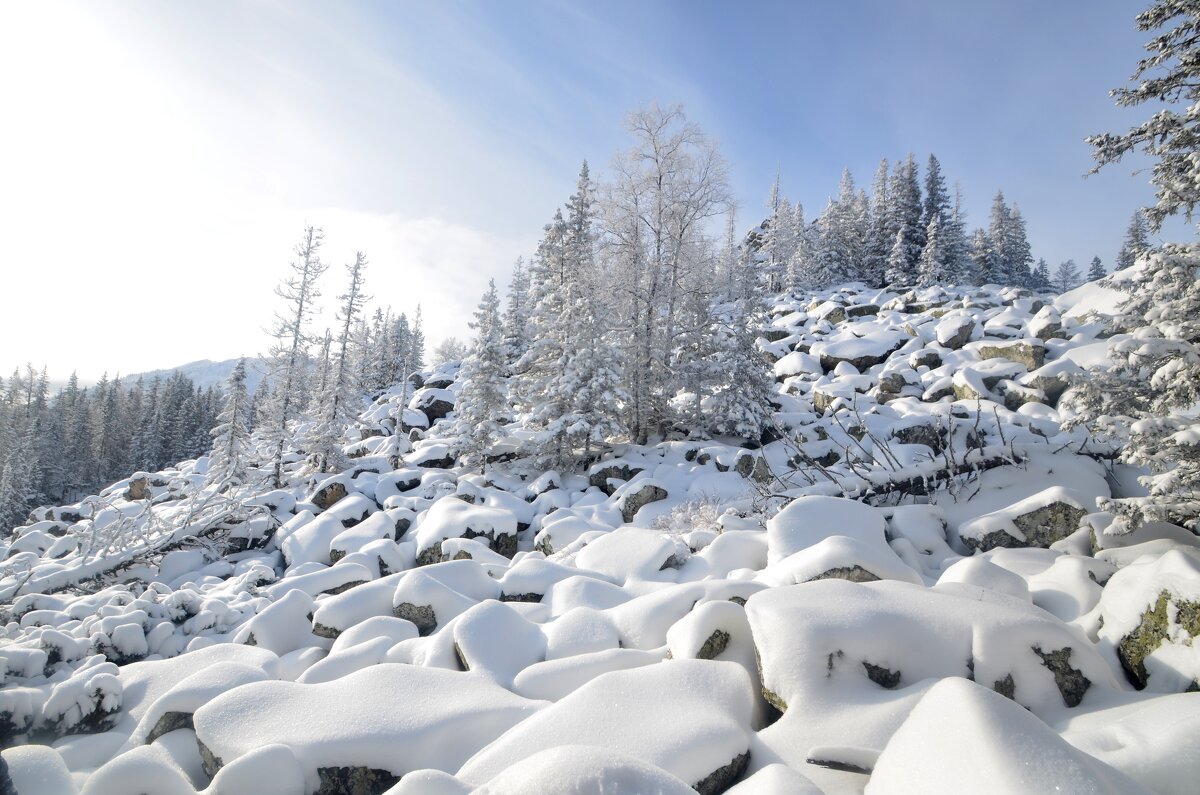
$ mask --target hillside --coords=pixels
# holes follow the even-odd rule
[[[205,359],[184,364],[177,367],[148,371],[123,377],[128,384],[141,379],[148,383],[156,378],[166,381],[172,374],[180,373],[193,382],[197,388],[202,389],[213,387],[219,388],[223,387],[239,359],[215,361]],[[247,375],[247,388],[252,394],[266,373],[268,360],[260,357],[246,357]]]
[[[1074,377],[1127,335],[1110,322],[1114,291],[1094,284],[1057,298],[1014,288],[929,288],[900,294],[853,285],[778,298],[757,341],[777,381],[771,426],[761,444],[685,437],[606,448],[576,471],[544,471],[520,453],[531,431],[518,421],[504,425],[485,474],[457,465],[452,413],[463,386],[455,363],[385,391],[341,441],[351,466],[331,476],[301,476],[303,452],[292,451],[285,487],[248,486],[222,494],[204,486],[207,458],[121,481],[79,504],[43,510],[8,543],[0,581],[5,623],[0,644],[0,742],[7,746],[0,792],[162,793],[897,792],[985,791],[1189,792],[1200,775],[1200,756],[1190,752],[1200,721],[1200,649],[1192,646],[1200,600],[1200,543],[1188,530],[1158,522],[1122,534],[1096,500],[1138,493],[1133,470],[1113,463],[1114,448],[1063,426],[1058,401]]]

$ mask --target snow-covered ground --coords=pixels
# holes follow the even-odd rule
[[[646,446],[620,445],[580,473],[540,472],[518,457],[480,474],[453,468],[453,443],[438,432],[458,393],[454,367],[422,375],[423,387],[386,393],[361,417],[346,472],[281,488],[218,497],[203,490],[204,458],[162,473],[141,473],[80,504],[45,510],[10,542],[0,574],[0,746],[0,785],[21,793],[413,793],[1196,792],[1199,772],[1200,670],[1200,541],[1187,530],[1159,523],[1116,536],[1096,500],[1130,488],[1133,478],[1081,430],[1063,431],[1056,406],[1073,373],[1105,359],[1112,296],[1096,284],[1050,300],[1002,288],[931,289],[902,295],[852,286],[778,301],[760,341],[779,381],[775,437],[763,446],[681,438]],[[517,452],[525,431],[514,423],[502,448]]]

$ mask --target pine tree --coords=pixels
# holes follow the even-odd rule
[[[1107,273],[1099,257],[1095,256],[1091,262],[1089,270],[1086,279],[1088,282],[1096,281],[1105,277]]]
[[[249,452],[250,430],[250,400],[246,388],[246,368],[244,359],[240,359],[226,382],[223,406],[215,427],[210,432],[213,442],[206,479],[207,485],[218,486],[221,490],[238,485],[245,481]]]
[[[1117,270],[1123,270],[1133,266],[1138,258],[1150,249],[1149,232],[1143,211],[1137,210],[1132,217],[1124,241],[1117,258],[1116,263]]]
[[[500,436],[503,416],[507,406],[507,368],[499,299],[494,280],[490,280],[488,289],[484,294],[474,314],[475,320],[470,325],[476,331],[471,355],[464,361],[459,377],[462,387],[455,406],[455,434],[459,441],[459,457],[464,464],[485,471],[489,451]]]
[[[1055,290],[1060,293],[1064,293],[1078,286],[1080,282],[1080,271],[1073,259],[1068,259],[1060,264],[1055,270],[1052,281],[1052,285]]]
[[[273,335],[276,341],[272,349],[272,380],[274,384],[274,402],[270,424],[267,429],[271,447],[272,484],[277,488],[283,484],[283,460],[292,425],[300,410],[307,351],[309,345],[308,322],[315,311],[314,303],[320,295],[316,282],[328,267],[321,262],[318,251],[323,240],[323,231],[310,225],[306,227],[301,241],[295,249],[296,258],[290,265],[291,274],[276,288],[276,294],[285,301],[284,308],[277,316]]]

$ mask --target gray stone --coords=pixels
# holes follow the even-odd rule
[[[347,491],[346,487],[343,483],[335,481],[323,487],[313,494],[309,501],[322,510],[326,510],[347,496]]]
[[[1073,534],[1088,511],[1060,501],[1056,501],[1050,504],[1013,518],[1013,523],[1025,537],[1024,541],[1002,530],[998,530],[987,534],[981,539],[963,538],[963,542],[970,548],[985,551],[996,548],[1016,548],[1033,547],[1048,548],[1053,544]]]
[[[314,795],[380,795],[399,782],[400,777],[385,770],[363,767],[324,767],[318,769],[319,787]]]
[[[1023,364],[1031,371],[1041,368],[1045,363],[1045,347],[1039,342],[1019,341],[1017,342],[992,344],[992,345],[979,345],[977,352],[981,359],[1002,358]]]
[[[1090,680],[1077,669],[1071,667],[1069,663],[1072,649],[1068,647],[1048,652],[1043,652],[1040,646],[1035,646],[1031,649],[1042,659],[1044,666],[1052,672],[1057,686],[1067,707],[1074,707],[1079,705],[1091,684]]]
[[[667,491],[661,487],[653,484],[645,484],[639,489],[626,495],[622,502],[622,516],[625,523],[632,522],[638,511],[647,504],[665,499],[668,495]]]
[[[417,628],[420,635],[426,636],[432,633],[437,626],[436,616],[431,605],[416,605],[406,602],[396,606],[393,611],[395,616],[412,622]]]
[[[879,577],[858,565],[846,567],[838,567],[832,568],[804,581],[808,582],[829,579],[841,579],[853,582],[862,583],[878,581]]]
[[[893,671],[884,667],[875,665],[867,661],[863,661],[863,666],[869,679],[882,687],[886,689],[894,689],[899,685],[901,677],[901,671]]]
[[[750,758],[750,752],[748,750],[733,759],[730,763],[717,769],[700,781],[691,786],[700,795],[719,795],[727,790],[742,776],[748,765]]]
[[[696,654],[697,659],[708,660],[714,659],[726,649],[730,639],[730,634],[717,628],[706,640]]]
[[[617,465],[613,464],[593,471],[589,475],[589,485],[599,488],[611,497],[615,490],[609,480],[622,480],[627,481],[644,470],[624,464]]]
[[[1153,606],[1143,614],[1140,624],[1131,632],[1122,638],[1117,647],[1118,657],[1129,681],[1139,690],[1146,687],[1150,674],[1144,664],[1145,659],[1160,647],[1171,635],[1172,623],[1177,624],[1194,639],[1200,636],[1200,602],[1187,601],[1167,590],[1162,590]],[[1200,689],[1200,684],[1193,681],[1189,689]]]

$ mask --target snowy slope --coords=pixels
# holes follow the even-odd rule
[[[206,389],[210,387],[220,388],[224,386],[239,359],[230,359],[221,361],[201,360],[171,368],[155,370],[123,376],[123,381],[131,383],[142,377],[147,383],[155,378],[165,380],[175,373],[179,373],[190,379],[198,389]],[[267,360],[260,357],[246,357],[246,383],[248,392],[253,393],[266,373]]]
[[[1106,449],[1060,427],[1057,405],[1073,374],[1108,333],[1103,314],[1067,310],[1098,299],[1089,292],[1059,301],[997,287],[893,293],[850,287],[778,299],[759,343],[777,379],[775,437],[752,449],[723,440],[670,439],[644,446],[621,444],[579,472],[542,472],[518,455],[525,428],[512,423],[500,448],[516,455],[481,474],[456,467],[454,441],[444,432],[459,391],[454,366],[421,374],[421,389],[394,388],[369,407],[344,441],[353,466],[335,475],[216,496],[203,488],[204,459],[124,481],[77,505],[43,510],[10,542],[0,573],[0,741],[5,775],[18,793],[322,793],[1190,792],[1200,776],[1200,694],[1184,692],[1200,678],[1200,543],[1183,529],[1159,524],[1119,537],[1095,501],[1110,494]]]

